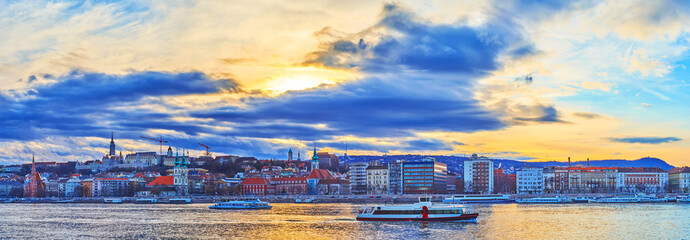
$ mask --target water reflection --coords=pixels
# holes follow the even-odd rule
[[[481,213],[476,223],[412,222],[359,222],[354,219],[356,210],[363,205],[343,204],[273,204],[272,210],[210,210],[207,204],[173,205],[140,205],[130,204],[110,205],[88,204],[0,204],[0,238],[76,238],[80,239],[97,238],[144,238],[261,239],[371,239],[379,238],[391,239],[511,239],[524,238],[551,239],[599,239],[606,238],[623,239],[627,238],[680,239],[690,235],[690,206],[670,203],[661,204],[598,205],[594,204],[544,205],[525,205],[509,204],[468,206],[469,210]]]

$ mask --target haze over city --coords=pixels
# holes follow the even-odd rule
[[[165,138],[173,148],[187,149],[195,156],[206,150],[197,143],[208,145],[213,153],[284,159],[289,148],[304,154],[313,149],[343,154],[346,143],[349,155],[412,154],[452,155],[477,153],[493,158],[538,161],[564,161],[568,159],[637,159],[648,156],[660,158],[675,166],[688,166],[690,130],[690,97],[689,4],[684,1],[495,1],[394,1],[253,1],[125,2],[65,2],[19,1],[3,3],[0,13],[0,89],[0,164],[29,163],[33,152],[40,161],[79,161],[99,159],[107,152],[112,131],[120,152],[159,151],[159,144],[140,137]]]

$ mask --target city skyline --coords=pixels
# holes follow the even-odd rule
[[[313,145],[323,151],[343,153],[347,142],[348,155],[413,154],[445,155],[478,153],[494,158],[537,161],[564,161],[568,159],[637,159],[648,156],[660,158],[674,166],[686,166],[690,147],[689,68],[690,57],[690,4],[680,1],[629,1],[625,2],[551,1],[544,3],[517,1],[501,4],[491,1],[424,2],[334,1],[251,2],[177,2],[130,3],[117,1],[110,3],[53,2],[13,2],[0,9],[0,30],[9,34],[0,41],[0,146],[0,164],[30,163],[32,151],[40,161],[79,161],[99,159],[108,152],[112,131],[118,152],[137,151],[158,152],[160,144],[140,137],[163,138],[173,147],[189,149],[195,157],[206,152],[198,143],[208,145],[212,153],[286,159],[288,149],[307,153]]]

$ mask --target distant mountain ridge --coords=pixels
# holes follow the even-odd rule
[[[375,160],[385,164],[395,160],[404,159],[408,161],[418,161],[428,157],[433,158],[437,161],[447,164],[449,171],[455,173],[461,173],[463,162],[470,157],[457,156],[449,155],[450,156],[438,155],[385,155],[381,156],[371,155],[353,155],[346,158],[341,156],[341,160],[347,163],[356,162],[366,162]],[[642,158],[635,160],[590,160],[590,166],[603,167],[658,167],[666,171],[675,167],[658,158]],[[557,166],[568,166],[567,162],[552,161],[544,162],[528,162],[505,159],[492,159],[494,163],[494,167],[503,169],[508,173],[512,173],[516,170],[525,167],[523,166],[534,167]],[[580,164],[587,165],[586,161],[571,162],[571,166]]]

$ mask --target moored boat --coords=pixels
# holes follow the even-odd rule
[[[690,203],[690,196],[685,196],[683,197],[678,197],[676,201],[676,202],[681,203]]]
[[[272,207],[268,202],[264,202],[258,199],[254,198],[248,199],[226,199],[218,201],[213,205],[208,207],[211,209],[271,209]]]
[[[136,198],[135,203],[142,204],[151,204],[159,202],[156,200],[158,199],[152,198],[139,198],[141,199],[137,199]]]
[[[512,202],[509,195],[493,194],[479,194],[477,195],[455,195],[444,199],[442,203],[459,203],[463,204],[472,203],[503,203]]]
[[[576,196],[576,197],[572,199],[574,203],[587,203],[590,201],[588,200],[593,200],[597,199],[596,197],[592,196]]]
[[[360,221],[438,221],[461,222],[474,222],[478,216],[478,213],[468,213],[463,207],[451,205],[433,205],[428,197],[420,197],[419,202],[409,205],[402,205],[380,206],[366,208],[358,210],[358,213],[356,219]]]
[[[168,202],[174,204],[187,204],[192,203],[191,199],[187,198],[172,198],[171,200],[170,198]]]
[[[104,203],[114,204],[123,203],[123,199],[121,198],[105,198],[104,201]]]
[[[526,204],[535,203],[533,204],[540,203],[573,203],[572,199],[568,197],[560,197],[556,196],[558,197],[544,197],[530,198],[516,199],[516,203]]]

